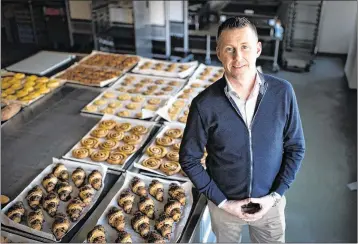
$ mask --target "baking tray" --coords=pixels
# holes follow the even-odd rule
[[[110,208],[114,206],[120,208],[122,208],[118,206],[117,200],[122,191],[126,189],[130,189],[130,183],[133,178],[137,177],[144,181],[147,189],[152,180],[156,179],[161,182],[164,186],[164,199],[163,203],[159,202],[149,194],[147,195],[152,198],[155,204],[155,218],[162,212],[163,212],[164,206],[168,199],[168,188],[171,183],[175,183],[182,186],[184,188],[186,195],[186,205],[182,209],[182,216],[178,223],[174,223],[171,238],[169,241],[171,243],[178,242],[181,235],[188,220],[189,216],[193,203],[192,187],[192,183],[188,182],[181,184],[181,182],[164,180],[160,178],[151,177],[138,174],[127,171],[125,174],[125,180],[122,186],[118,191],[109,204],[97,222],[97,225],[101,225],[105,227],[106,235],[106,241],[113,244],[118,236],[118,232],[108,224],[108,220],[107,215]],[[146,241],[137,233],[133,230],[131,226],[131,222],[132,214],[125,214],[125,229],[131,236],[133,243],[142,243]],[[139,196],[133,194],[136,196],[134,201],[133,208],[131,213],[135,213],[137,209],[137,204],[139,200]],[[154,220],[150,220],[150,228],[152,232],[154,229]]]
[[[46,167],[25,189],[12,201],[3,208],[1,214],[1,220],[2,224],[21,230],[25,232],[58,242],[62,240],[57,240],[52,233],[51,228],[54,219],[45,211],[42,211],[44,216],[45,222],[44,222],[42,231],[35,230],[27,226],[27,224],[24,220],[20,223],[16,223],[6,216],[6,213],[13,204],[18,201],[22,201],[28,214],[31,210],[27,202],[26,197],[31,189],[36,185],[40,186],[43,191],[45,196],[47,194],[41,183],[43,178],[51,172],[57,163],[63,163],[69,171],[70,178],[73,171],[78,167],[82,167],[86,172],[87,177],[93,170],[98,170],[102,175],[102,186],[100,190],[96,191],[91,203],[85,207],[79,219],[75,222],[71,222],[71,226],[67,233],[79,222],[94,205],[98,199],[103,189],[104,185],[104,181],[107,171],[107,167],[103,165],[86,165],[76,162],[53,158],[53,163]],[[61,212],[66,214],[66,207],[70,201],[66,202],[60,201],[58,208],[57,213]],[[71,193],[72,199],[78,195],[79,189],[73,184],[72,179],[68,179],[74,191]]]
[[[223,76],[224,72],[224,68],[219,66],[209,66],[202,64],[201,63],[190,78],[192,80],[199,80],[208,82],[209,84],[214,82],[221,78]]]
[[[39,243],[38,241],[27,238],[19,235],[7,232],[8,231],[1,230],[1,236],[4,237],[8,238],[8,240],[12,243]]]

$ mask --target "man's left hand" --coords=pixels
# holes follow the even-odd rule
[[[252,214],[246,213],[244,214],[245,218],[244,220],[251,222],[251,221],[255,221],[260,219],[271,209],[275,202],[274,198],[270,195],[265,196],[260,198],[250,198],[250,200],[253,204],[254,203],[260,204],[261,209],[257,212]]]

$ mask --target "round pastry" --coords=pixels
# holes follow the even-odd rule
[[[160,85],[165,83],[166,82],[162,79],[159,79],[155,81],[155,84],[159,84]]]
[[[115,149],[118,145],[118,141],[114,140],[107,140],[99,144],[99,148],[101,148],[101,149],[109,151]]]
[[[11,83],[5,82],[4,81],[1,85],[1,88],[2,90],[7,89],[11,86]]]
[[[114,114],[114,112],[115,112],[113,108],[108,107],[103,109],[99,112],[106,114]]]
[[[158,158],[150,157],[142,161],[142,165],[145,167],[152,169],[158,169],[160,166],[162,162],[162,160]]]
[[[106,138],[110,140],[122,140],[124,136],[124,132],[122,131],[111,131],[107,134]]]
[[[184,93],[182,94],[177,98],[186,99],[188,99],[190,96],[191,95],[187,93],[187,94]]]
[[[199,83],[193,83],[192,82],[191,87],[196,88],[202,87],[201,86],[201,84]],[[184,90],[184,92],[185,92],[185,91]]]
[[[178,162],[179,160],[179,152],[177,151],[171,151],[167,153],[166,156],[166,157],[168,160]]]
[[[96,99],[98,100],[94,101],[94,104],[97,105],[103,105],[107,103],[107,101],[103,99]]]
[[[97,106],[93,105],[87,105],[84,110],[85,110],[89,112],[96,112],[98,108]]]
[[[107,162],[111,164],[120,165],[122,165],[125,161],[127,157],[127,155],[123,153],[116,151],[115,152],[111,152],[108,158],[107,157]]]
[[[149,95],[151,95],[155,92],[152,90],[149,90],[145,91],[141,94],[148,96]]]
[[[114,98],[116,96],[115,93],[111,92],[108,92],[104,93],[103,97],[106,98]]]
[[[12,85],[11,88],[15,90],[18,90],[22,88],[24,86],[20,83],[16,83]]]
[[[147,148],[146,153],[151,157],[158,158],[162,158],[166,155],[167,151],[165,147],[152,145]]]
[[[104,120],[100,122],[98,126],[100,128],[106,129],[109,130],[113,129],[117,124],[117,122],[113,120]]]
[[[124,136],[123,141],[128,144],[132,144],[131,145],[137,144],[141,141],[141,137],[139,135],[135,134],[132,134]]]
[[[141,119],[143,115],[142,112],[139,112],[135,114],[135,118]]]
[[[124,231],[118,231],[118,238],[114,241],[117,243],[132,243],[131,235],[128,232]]]
[[[160,137],[156,138],[156,144],[162,146],[169,146],[173,144],[174,140],[174,139],[168,136],[162,136],[164,137]]]
[[[184,115],[188,115],[189,114],[189,110],[185,110],[184,113]]]
[[[90,155],[92,156],[90,156],[93,161],[97,162],[101,162],[106,161],[109,156],[109,151],[104,150],[100,150],[96,152],[94,152]]]
[[[124,92],[127,90],[123,87],[116,88],[116,90],[120,92]]]
[[[165,91],[172,91],[174,88],[171,86],[166,86],[168,87],[163,87],[162,90]]]
[[[187,116],[182,116],[180,117],[179,117],[178,121],[182,123],[186,123],[187,121]]]
[[[89,138],[85,138],[81,140],[81,145],[86,148],[97,148],[99,143],[98,139],[93,137],[87,137]]]
[[[129,111],[123,110],[125,111],[121,111],[117,113],[118,116],[123,117],[129,117],[130,115]]]
[[[36,82],[39,83],[46,83],[50,80],[46,77],[41,77],[37,79]]]
[[[168,129],[165,133],[165,135],[170,137],[174,139],[177,139],[181,137],[183,133],[181,129],[177,128],[171,128],[173,129]]]
[[[143,96],[139,95],[133,97],[130,99],[134,102],[141,102],[145,100],[145,98]]]
[[[160,96],[165,95],[165,92],[161,91],[162,92],[158,92],[153,95]]]
[[[14,76],[14,78],[19,79],[23,79],[25,76],[25,74],[21,73],[16,73]]]
[[[128,100],[132,97],[128,94],[125,93],[120,95],[116,98],[119,99],[117,100],[124,101]]]
[[[155,111],[159,108],[158,107],[157,105],[153,105],[147,104],[149,105],[146,105],[142,108],[145,109],[153,111]]]
[[[115,101],[110,103],[109,102],[108,107],[113,108],[118,108],[122,105],[121,104],[119,101]]]
[[[123,145],[118,147],[117,150],[118,151],[127,155],[129,155],[135,152],[136,148],[134,145],[126,144]]]
[[[193,92],[193,89],[189,88],[184,90],[183,89],[183,93],[184,93],[188,94]]]
[[[131,130],[131,132],[137,135],[143,135],[147,133],[148,132],[148,128],[144,127],[146,126],[140,125],[136,125],[138,126],[134,126]]]
[[[24,205],[21,201],[19,201],[14,204],[14,205],[9,208],[6,214],[10,219],[17,223],[20,223],[26,211]]]
[[[106,129],[101,128],[97,128],[93,130],[92,130],[90,135],[97,138],[101,138],[106,137],[109,131]]]
[[[38,79],[39,78],[35,75],[32,75],[26,78],[28,79],[25,80],[30,81],[34,81]]]
[[[178,151],[180,150],[180,145],[181,143],[180,142],[178,143],[173,144],[172,148],[173,146],[173,150]]]
[[[51,80],[47,83],[47,87],[51,89],[53,89],[59,86],[61,84],[56,80]]]
[[[168,109],[168,113],[171,114],[178,114],[180,112],[180,108],[172,107]]]
[[[96,225],[87,235],[87,243],[106,243],[106,238],[105,233],[106,235],[105,228],[101,225]]]
[[[34,91],[34,88],[32,86],[28,87],[26,87],[24,86],[22,90],[28,92],[28,93]]]
[[[148,78],[145,78],[140,81],[142,84],[148,84],[152,82],[152,80]]]
[[[126,105],[126,108],[132,110],[136,110],[139,106],[141,104],[135,103],[130,103]]]
[[[149,91],[153,91],[157,89],[159,87],[156,85],[150,85],[152,86],[148,86],[147,88]]]
[[[169,162],[163,162],[160,167],[160,170],[169,176],[173,175],[177,173],[181,170],[181,167],[179,163],[177,162],[171,161]]]
[[[90,153],[90,149],[86,148],[77,148],[72,151],[72,156],[76,158],[81,159],[88,157]]]
[[[156,98],[152,98],[148,100],[148,104],[155,105],[156,105],[160,104],[161,100],[162,99]]]
[[[176,101],[171,105],[176,108],[181,108],[185,105],[185,101],[183,100],[178,100]]]
[[[3,92],[1,94],[1,98],[6,98],[7,96],[7,94]]]
[[[130,123],[120,123],[122,124],[118,124],[113,128],[117,131],[121,131],[126,132],[130,130],[131,130],[132,126]]]
[[[133,87],[140,88],[144,87],[144,84],[138,83],[133,85],[135,86]]]
[[[16,96],[19,98],[23,97],[28,95],[28,91],[24,90],[19,90],[18,92],[17,90]]]
[[[168,83],[170,84],[168,85],[173,86],[178,86],[180,83],[177,81],[172,81]]]
[[[127,92],[133,94],[140,93],[140,89],[138,88],[134,88],[132,89],[128,89]]]

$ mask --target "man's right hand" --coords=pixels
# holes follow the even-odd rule
[[[251,220],[247,215],[246,216],[242,210],[242,206],[247,204],[251,201],[250,200],[248,197],[247,199],[241,200],[229,200],[225,202],[221,208],[230,214],[231,214],[245,221],[251,221]]]

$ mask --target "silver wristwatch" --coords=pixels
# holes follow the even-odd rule
[[[274,192],[273,192],[269,194],[271,195],[269,196],[273,197],[274,201],[274,203],[272,207],[278,206],[277,205],[280,201],[281,199],[281,197],[278,193]]]

